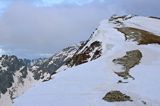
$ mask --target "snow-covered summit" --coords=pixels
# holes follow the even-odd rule
[[[64,71],[58,70],[59,73],[55,74],[51,80],[47,82],[42,83],[35,86],[30,89],[23,95],[15,99],[14,106],[55,106],[117,106],[160,106],[160,94],[158,93],[160,88],[160,79],[159,81],[160,74],[159,70],[160,66],[160,30],[158,29],[160,26],[160,20],[156,18],[128,15],[130,16],[114,16],[109,19],[103,20],[98,27],[94,32],[90,38],[84,43],[66,63],[66,65],[71,67]]]

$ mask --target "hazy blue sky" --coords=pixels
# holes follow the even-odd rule
[[[32,58],[36,58],[38,57],[51,55],[65,47],[74,44],[78,43],[79,41],[86,40],[98,25],[100,21],[114,14],[122,15],[123,14],[131,14],[151,16],[160,16],[160,0],[0,0],[0,54],[14,54],[20,57]]]

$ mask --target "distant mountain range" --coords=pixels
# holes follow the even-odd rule
[[[67,60],[70,59],[77,50],[81,44],[80,42],[79,44],[65,48],[61,52],[57,53],[51,57],[49,58],[41,58],[33,60],[25,59],[19,59],[15,56],[2,55],[0,58],[0,100],[4,106],[10,105],[10,102],[6,102],[8,100],[11,101],[15,98],[20,95],[29,87],[33,84],[37,82],[41,82],[49,80],[53,74],[56,74],[56,70],[62,66],[63,65],[64,65]],[[6,103],[8,104],[6,105],[5,103]],[[4,102],[3,100],[4,98]]]

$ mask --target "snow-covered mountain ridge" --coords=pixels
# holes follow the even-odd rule
[[[50,80],[36,85],[31,88],[22,95],[15,99],[13,105],[16,106],[64,106],[64,105],[69,106],[160,106],[160,94],[158,93],[160,88],[159,72],[160,64],[160,44],[160,20],[154,17],[150,17],[136,16],[129,15],[127,16],[113,16],[109,19],[103,20],[98,27],[91,36],[86,42],[82,43],[78,50],[73,53],[64,63],[64,65],[58,68],[57,73],[52,76],[47,76],[46,69],[41,69],[39,76],[43,73],[46,73],[46,79]],[[44,77],[38,77],[41,79]]]
[[[14,99],[18,96],[22,95],[25,91],[36,83],[45,81],[50,80],[52,75],[56,73],[56,70],[64,64],[69,58],[73,56],[73,55],[77,50],[81,44],[80,42],[79,44],[72,46],[66,48],[49,58],[40,58],[35,60],[21,59],[20,59],[15,56],[2,55],[2,57],[0,57],[0,106],[11,106],[12,104],[13,99]]]

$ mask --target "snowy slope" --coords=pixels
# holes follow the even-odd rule
[[[160,34],[160,32],[157,28],[160,24],[160,20],[145,17],[135,16],[128,16],[122,17],[117,18],[117,17],[112,20],[108,21],[108,19],[102,21],[90,40],[87,43],[79,52],[84,50],[85,46],[89,45],[95,41],[99,41],[102,42],[102,53],[101,57],[95,60],[75,67],[69,68],[64,71],[59,71],[59,73],[54,76],[52,80],[36,85],[30,89],[23,95],[14,100],[14,106],[75,106],[160,106],[160,95],[159,91],[160,87],[160,79],[159,81],[160,74],[159,70],[160,66],[160,45],[156,44],[141,45],[137,45],[137,43],[129,41],[126,41],[123,33],[119,32],[116,28],[123,27],[130,27],[144,30],[157,35]],[[131,68],[129,72],[135,79],[130,78],[126,79],[120,77],[115,73],[123,70],[122,66],[114,63],[113,60],[121,57],[125,56],[127,51],[138,50],[142,53],[142,57],[139,64]],[[114,90],[119,91],[131,97],[132,101],[110,102],[102,99],[107,93]],[[116,83],[121,80],[126,83]]]

